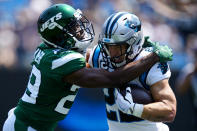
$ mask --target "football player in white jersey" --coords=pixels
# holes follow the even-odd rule
[[[147,104],[142,104],[134,103],[131,94],[133,88],[126,88],[126,95],[121,94],[117,89],[111,88],[105,88],[103,89],[105,97],[107,118],[109,129],[111,131],[167,131],[169,130],[168,126],[161,122],[170,122],[174,120],[176,113],[176,99],[174,94],[168,82],[171,74],[168,64],[166,62],[159,60],[161,61],[152,66],[149,70],[130,82],[124,84],[132,85],[136,85],[147,90],[151,92],[154,102]],[[149,54],[155,50],[152,47],[142,48],[143,44],[151,43],[157,45],[158,43],[151,42],[148,37],[144,38],[142,34],[141,27],[141,22],[137,16],[133,14],[126,12],[119,12],[111,15],[105,22],[102,31],[99,37],[99,42],[91,52],[89,58],[88,62],[91,67],[101,68],[111,72],[128,63],[132,61],[136,62],[135,61]]]

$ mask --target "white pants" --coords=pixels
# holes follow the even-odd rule
[[[146,120],[138,122],[124,123],[117,122],[109,120],[108,121],[109,131],[169,131],[169,127],[165,124],[160,122],[154,122],[146,121]]]
[[[16,108],[11,109],[8,113],[8,117],[5,122],[3,126],[3,131],[16,131],[15,127],[16,117],[14,113],[14,109]],[[28,131],[36,131],[36,130],[29,126],[28,127],[24,125],[19,128],[23,129],[22,128],[27,130]]]

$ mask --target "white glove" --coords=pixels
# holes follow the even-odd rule
[[[143,110],[144,106],[141,104],[134,103],[133,100],[131,92],[131,88],[129,87],[126,88],[126,92],[125,94],[121,94],[119,89],[115,89],[115,101],[118,107],[121,111],[125,113],[129,113],[137,117],[141,118],[141,117]]]
[[[119,109],[125,113],[128,113],[128,111],[132,106],[133,108],[133,104],[134,105],[132,96],[131,92],[131,88],[129,87],[126,88],[126,93],[124,97],[120,92],[119,89],[115,89],[115,94],[116,92],[115,97],[116,95],[115,101]]]

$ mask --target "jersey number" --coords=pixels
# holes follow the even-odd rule
[[[55,109],[55,111],[56,111],[62,114],[67,114],[70,109],[64,107],[64,105],[66,102],[67,101],[74,101],[74,100],[76,96],[77,95],[69,95],[67,96],[62,98],[57,105]],[[70,90],[73,91],[77,91],[75,90],[79,88],[79,87],[75,85],[73,85]]]
[[[39,89],[41,82],[41,75],[40,71],[35,67],[37,66],[33,66],[32,71],[30,75],[30,76],[28,84],[26,91],[23,96],[22,99],[23,101],[34,104],[36,103],[36,99],[38,95]]]
[[[36,99],[38,96],[40,86],[41,82],[41,73],[39,69],[37,69],[35,65],[34,65],[32,69],[32,72],[31,72],[28,84],[26,91],[23,96],[22,99],[24,101],[32,104],[36,104]],[[58,103],[55,109],[55,111],[56,111],[62,114],[67,114],[69,110],[69,109],[64,107],[64,105],[66,102],[67,101],[74,101],[76,95],[69,95],[67,96],[62,98]],[[79,87],[75,85],[73,85],[70,89],[70,91],[77,91],[75,90],[79,88]]]

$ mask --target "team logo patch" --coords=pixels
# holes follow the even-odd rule
[[[138,28],[136,28],[135,24],[130,21],[132,20],[127,20],[125,24],[125,26],[131,28],[131,29],[135,29],[135,32],[139,31],[138,30]]]
[[[159,68],[160,68],[163,75],[164,74],[168,71],[168,66],[166,62],[162,63],[158,63],[160,64],[156,67]]]

